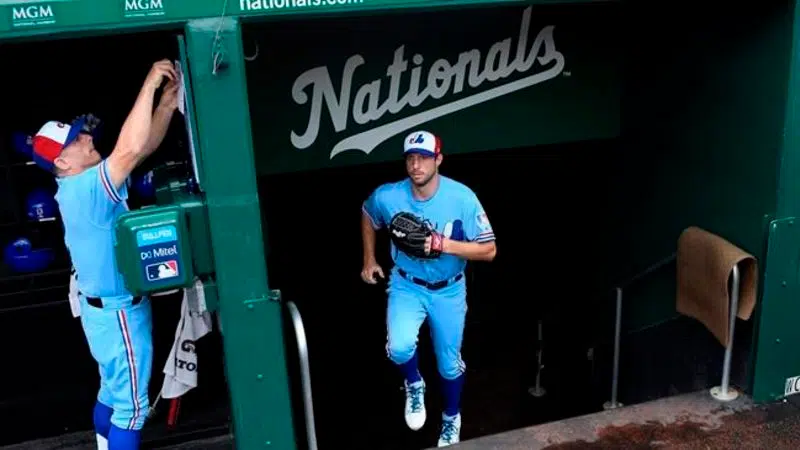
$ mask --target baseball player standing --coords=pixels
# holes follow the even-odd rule
[[[100,385],[93,418],[99,449],[126,450],[139,448],[140,434],[149,405],[148,388],[152,362],[152,320],[150,299],[131,295],[126,289],[114,257],[114,225],[116,218],[127,210],[127,180],[132,171],[161,145],[177,103],[178,84],[174,67],[167,59],[153,65],[122,128],[112,153],[104,161],[95,148],[90,134],[86,133],[86,117],[80,117],[69,125],[54,121],[47,122],[33,138],[33,158],[36,163],[55,175],[58,187],[55,197],[63,220],[66,243],[74,268],[77,272],[82,326],[92,355],[99,367]],[[154,96],[165,79],[169,79],[154,112]]]
[[[464,378],[465,366],[460,353],[467,309],[464,271],[468,260],[492,261],[496,254],[495,236],[486,214],[475,193],[463,184],[439,174],[438,169],[443,159],[440,139],[427,131],[416,131],[407,136],[403,143],[408,179],[381,185],[363,202],[362,210],[363,268],[360,276],[366,283],[376,284],[376,276],[384,278],[384,273],[375,258],[375,231],[385,227],[390,229],[392,253],[394,264],[388,284],[387,328],[388,332],[387,352],[390,359],[399,366],[405,385],[405,421],[412,430],[419,430],[427,420],[424,399],[426,383],[417,369],[417,340],[420,327],[427,318],[431,330],[438,369],[443,382],[444,408],[438,447],[459,443],[461,426],[460,399]],[[393,223],[409,212],[433,228],[433,232],[425,239],[423,255],[405,251],[407,234],[393,230]]]

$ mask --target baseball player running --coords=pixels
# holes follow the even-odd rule
[[[100,385],[93,418],[99,449],[126,450],[139,448],[140,435],[149,405],[148,390],[152,362],[151,307],[148,298],[134,297],[126,289],[114,257],[114,223],[116,218],[127,210],[127,180],[133,169],[157,149],[163,140],[177,103],[178,84],[175,70],[171,62],[164,60],[153,65],[121,130],[112,153],[104,161],[95,148],[83,116],[68,124],[53,121],[47,122],[33,138],[33,158],[36,163],[55,175],[58,187],[55,197],[63,220],[66,244],[74,267],[77,272],[82,326],[92,355],[99,365]],[[169,79],[154,112],[154,95],[165,79]]]
[[[468,260],[492,261],[496,255],[495,236],[486,214],[475,193],[465,185],[439,174],[438,169],[443,159],[440,139],[427,131],[416,131],[405,137],[404,150],[408,179],[384,184],[373,191],[362,205],[363,266],[361,277],[366,283],[376,284],[376,275],[384,279],[384,270],[375,262],[375,231],[385,227],[389,229],[394,265],[389,279],[387,319],[388,334],[387,351],[389,358],[400,368],[405,384],[405,420],[411,430],[419,430],[427,420],[424,398],[426,383],[417,369],[417,340],[420,327],[427,318],[431,330],[438,369],[443,382],[444,408],[438,447],[459,443],[461,423],[460,397],[464,381],[465,365],[460,354],[467,307],[464,270]]]

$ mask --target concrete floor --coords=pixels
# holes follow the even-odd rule
[[[755,449],[786,450],[800,448],[800,398],[793,398],[767,405],[754,405],[748,397],[742,396],[730,403],[721,403],[711,398],[705,390],[602,412],[468,440],[452,448],[456,450],[493,450],[497,449],[556,450],[634,449],[663,448],[682,450],[733,449]],[[85,432],[6,447],[2,450],[79,450],[93,448],[92,436]],[[234,448],[230,434],[159,447],[144,447],[176,450],[225,450]]]
[[[755,405],[745,395],[729,403],[721,403],[715,400],[705,390],[631,406],[493,435],[464,442],[453,449],[461,450],[524,449],[528,450],[607,449],[629,449],[664,448],[685,450],[704,449],[766,449],[775,450],[800,448],[800,402],[793,399],[766,405]]]

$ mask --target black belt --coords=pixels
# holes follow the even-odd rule
[[[97,297],[88,297],[87,295],[86,299],[88,304],[91,306],[102,309],[103,307],[103,302],[101,298]],[[142,299],[142,296],[134,296],[131,302],[131,305],[134,306],[140,303]]]
[[[460,273],[454,277],[448,280],[443,280],[435,282],[429,282],[416,277],[411,276],[402,269],[398,269],[398,273],[405,278],[414,283],[422,286],[427,288],[431,290],[438,290],[443,288],[455,282],[459,281],[462,277],[464,273]]]

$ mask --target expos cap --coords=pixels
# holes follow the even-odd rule
[[[60,154],[63,149],[73,142],[84,129],[87,123],[87,116],[80,116],[70,124],[66,124],[58,121],[49,121],[39,129],[32,139],[31,157],[36,164],[48,171],[52,171],[54,165],[54,161]]]
[[[435,157],[441,153],[441,141],[438,137],[431,133],[426,131],[416,131],[411,133],[405,138],[404,145],[404,154],[413,153],[417,153],[426,156]]]

